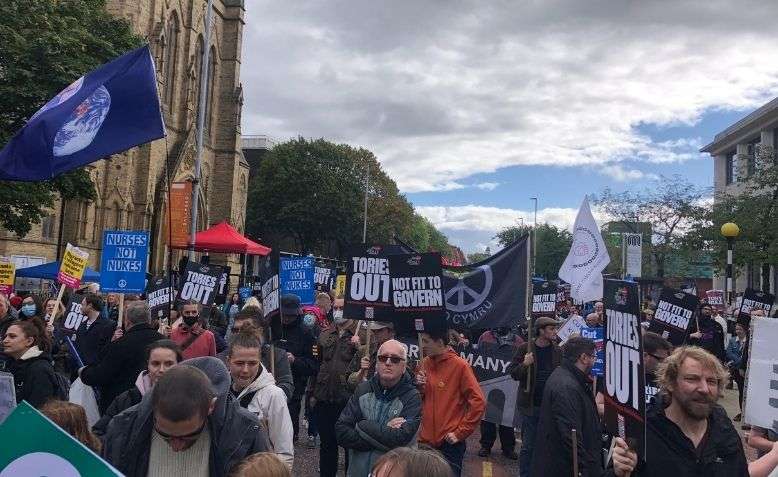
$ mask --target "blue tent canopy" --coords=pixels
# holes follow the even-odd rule
[[[16,278],[38,278],[43,279],[56,280],[58,272],[60,268],[60,263],[56,261],[35,266],[23,268],[16,270]],[[83,282],[99,282],[100,278],[100,274],[87,266],[82,279]]]

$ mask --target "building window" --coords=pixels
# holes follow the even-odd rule
[[[163,73],[165,81],[164,94],[164,100],[168,107],[168,111],[172,112],[173,104],[176,66],[177,58],[177,43],[179,31],[179,25],[176,13],[174,12],[167,26],[165,35],[166,39],[165,51],[164,68],[165,68]]]
[[[737,181],[737,157],[736,153],[732,152],[726,156],[726,184],[728,185],[733,183]]]
[[[208,85],[206,103],[207,103],[206,110],[206,114],[205,118],[206,122],[205,132],[210,136],[211,132],[212,117],[214,116],[213,110],[214,104],[214,98],[215,84],[217,79],[216,60],[216,48],[211,47],[209,58],[209,72]]]

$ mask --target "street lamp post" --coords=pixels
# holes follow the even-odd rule
[[[733,277],[733,253],[734,241],[740,231],[738,226],[735,223],[729,222],[722,225],[720,231],[727,241],[727,259],[726,272],[725,295],[727,306],[731,306],[731,297],[733,290],[732,275]]]

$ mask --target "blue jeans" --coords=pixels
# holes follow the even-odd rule
[[[539,408],[535,408],[533,415],[528,415],[522,412],[521,429],[521,433],[522,443],[519,455],[519,477],[530,477],[531,466],[539,418]]]
[[[461,477],[463,460],[466,449],[466,441],[461,441],[455,444],[450,444],[445,441],[437,449],[443,456],[450,466],[455,477]]]

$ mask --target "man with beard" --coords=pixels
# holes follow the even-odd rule
[[[554,370],[545,385],[535,443],[530,476],[568,476],[573,468],[573,454],[572,429],[577,430],[577,460],[579,468],[579,475],[586,477],[595,477],[603,474],[603,466],[601,454],[601,427],[589,376],[596,359],[596,348],[593,340],[573,335],[562,348],[563,354],[562,364]],[[626,447],[625,441],[616,437],[616,447]],[[623,472],[620,468],[616,476],[624,476]]]
[[[655,403],[647,412],[646,427],[646,457],[630,475],[642,477],[664,476],[671,470],[674,477],[698,476],[715,477],[744,477],[750,475],[740,436],[732,424],[723,408],[717,404],[728,379],[727,371],[718,359],[710,353],[698,347],[686,346],[678,348],[657,367],[657,380],[660,390]],[[614,451],[614,469],[623,472],[632,470],[632,466],[623,464],[625,459],[630,458],[634,464],[635,453],[627,449],[617,447]]]
[[[708,304],[703,304],[700,309],[700,313],[698,319],[690,323],[689,328],[689,339],[688,344],[698,346],[713,354],[722,364],[726,362],[724,331],[719,323],[714,320],[712,316],[712,307]]]
[[[182,322],[171,331],[170,337],[181,349],[182,355],[184,359],[188,359],[207,356],[216,356],[216,346],[214,334],[211,331],[204,329],[200,320],[201,304],[195,300],[186,300],[180,305],[179,312],[182,317]]]

